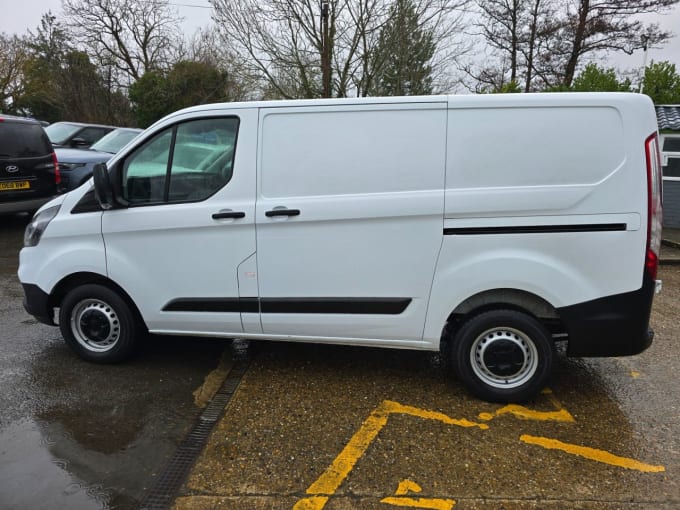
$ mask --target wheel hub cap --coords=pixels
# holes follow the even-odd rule
[[[524,333],[513,328],[494,328],[484,332],[474,340],[470,354],[471,365],[474,372],[484,383],[497,388],[514,388],[526,383],[536,372],[538,365],[538,354],[534,342]]]
[[[105,302],[95,299],[87,299],[76,305],[71,316],[71,328],[75,338],[85,348],[94,352],[105,352],[114,347],[120,336],[120,322],[115,310]]]

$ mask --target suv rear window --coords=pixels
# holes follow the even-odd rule
[[[0,122],[0,159],[6,159],[27,158],[44,156],[53,152],[53,149],[41,125],[19,122]]]

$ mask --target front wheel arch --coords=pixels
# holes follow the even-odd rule
[[[64,278],[56,284],[50,294],[48,302],[51,311],[54,308],[60,308],[64,298],[70,291],[79,286],[90,284],[96,284],[106,287],[115,292],[123,299],[133,312],[139,324],[148,332],[148,329],[141,313],[133,300],[125,290],[112,280],[98,273],[86,272],[74,273]]]

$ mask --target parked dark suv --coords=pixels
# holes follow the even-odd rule
[[[30,211],[34,211],[58,193],[60,178],[58,164],[54,150],[41,124],[35,120],[9,116],[0,114],[0,213]]]
[[[111,126],[79,123],[75,122],[56,122],[46,127],[45,130],[52,144],[57,147],[87,148],[100,139],[116,127]]]

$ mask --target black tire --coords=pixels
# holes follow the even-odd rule
[[[451,351],[453,369],[459,378],[473,394],[482,399],[492,402],[523,402],[536,396],[546,385],[551,375],[555,354],[555,347],[549,332],[538,320],[526,314],[512,310],[494,310],[482,313],[469,319],[454,333]]]
[[[104,286],[96,284],[87,284],[72,289],[65,297],[61,305],[59,315],[59,326],[66,343],[81,357],[86,360],[103,364],[120,362],[129,357],[139,341],[140,331],[139,322],[128,304],[114,291]]]

